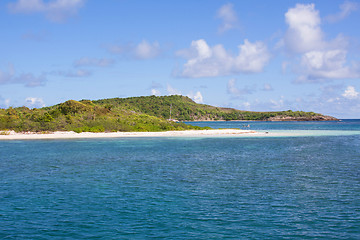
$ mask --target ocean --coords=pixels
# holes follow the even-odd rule
[[[360,120],[344,120],[340,122],[196,122],[191,124],[216,128],[240,128],[285,133],[282,137],[184,137],[53,140],[24,140],[0,141],[0,239],[360,239]]]

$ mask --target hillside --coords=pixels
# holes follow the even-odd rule
[[[0,130],[14,130],[18,132],[24,132],[28,131],[35,132],[58,131],[92,132],[131,131],[151,132],[177,130],[200,129],[205,129],[197,126],[192,126],[182,123],[178,123],[154,116],[151,116],[140,112],[136,112],[119,105],[101,104],[86,100],[78,101],[70,100],[54,106],[37,109],[30,109],[26,107],[0,109]]]
[[[49,107],[38,109],[31,109],[24,107],[0,109],[0,130],[14,130],[19,132],[30,131],[36,132],[47,131],[72,131],[81,132],[85,131],[89,132],[120,131],[162,131],[196,129],[201,129],[200,127],[192,126],[167,120],[171,118],[182,121],[219,120],[252,120],[275,121],[284,121],[299,120],[303,121],[318,120],[338,120],[334,118],[311,112],[295,112],[291,111],[275,112],[256,112],[244,111],[228,108],[222,108],[196,103],[189,98],[182,96],[175,95],[158,97],[154,96],[104,99],[94,101],[86,100],[79,101],[71,100]]]
[[[170,108],[171,110],[171,118],[181,121],[195,121],[218,120],[249,120],[272,121],[320,121],[339,120],[335,118],[312,112],[295,111],[263,112],[242,111],[230,108],[223,108],[202,104],[198,104],[189,98],[184,96],[176,95],[170,96],[151,96],[141,97],[119,98],[105,99],[94,101],[94,103],[104,106],[104,105],[119,106],[138,112],[167,119],[170,119]]]

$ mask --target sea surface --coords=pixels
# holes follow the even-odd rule
[[[276,137],[196,137],[87,139],[67,140],[24,140],[0,141],[0,239],[297,239],[360,239],[360,120],[344,120],[340,122],[197,122],[192,124],[217,128],[244,128],[248,129],[287,132],[307,131],[305,135]],[[321,134],[330,130],[337,134]]]

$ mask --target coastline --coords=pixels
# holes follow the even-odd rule
[[[356,135],[360,135],[360,131],[354,130],[273,130],[269,131],[263,130],[258,131],[235,129],[212,129],[210,130],[190,130],[178,131],[156,132],[101,132],[97,133],[89,132],[76,133],[71,131],[61,131],[46,133],[36,133],[32,132],[18,133],[11,131],[5,132],[0,130],[0,141],[15,140],[34,140],[79,139],[114,138],[159,138],[163,137],[167,138],[186,137],[202,138],[207,137],[292,137],[337,136]]]
[[[33,133],[35,132],[18,133],[14,131],[8,131],[0,135],[0,140],[16,140],[57,139],[70,139],[93,138],[116,138],[139,137],[191,137],[214,136],[223,136],[250,135],[257,134],[257,132],[251,130],[229,129],[214,129],[210,130],[193,130],[177,131],[155,132],[102,132],[98,133],[88,132],[77,133],[70,131],[61,131],[46,133]]]

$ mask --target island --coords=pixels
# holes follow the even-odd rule
[[[263,112],[244,111],[230,108],[217,107],[204,104],[199,104],[187,97],[179,95],[173,95],[169,96],[148,96],[124,98],[115,98],[96,100],[83,100],[79,101],[71,100],[52,106],[48,107],[30,109],[26,107],[10,107],[6,109],[0,109],[0,134],[5,134],[9,131],[45,133],[59,131],[72,131],[77,133],[86,132],[157,132],[173,131],[196,130],[206,130],[211,128],[194,126],[184,123],[184,121],[234,121],[232,120],[242,121],[338,121],[336,118],[312,112],[295,111]]]

